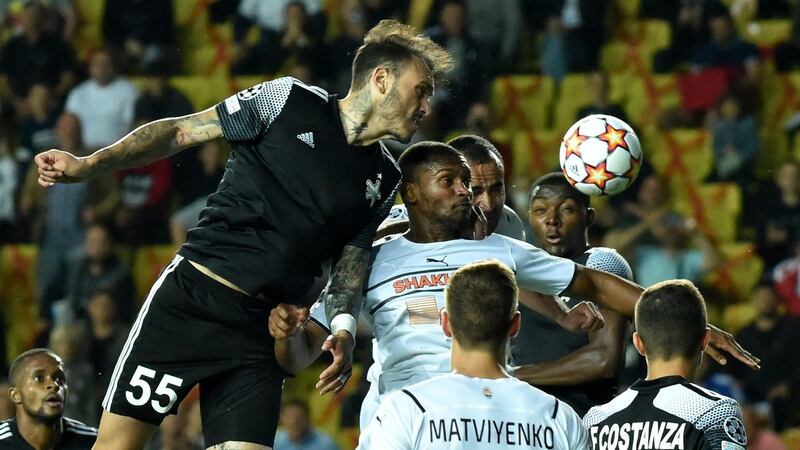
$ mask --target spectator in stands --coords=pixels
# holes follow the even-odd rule
[[[206,205],[207,196],[215,192],[222,176],[224,169],[222,162],[221,147],[222,143],[218,141],[212,141],[203,144],[198,152],[192,153],[200,164],[200,168],[192,175],[191,184],[191,191],[187,191],[182,200],[183,207],[176,212],[170,220],[170,227],[172,242],[176,247],[181,245],[185,240],[187,230],[196,226],[201,211]]]
[[[65,406],[65,415],[91,426],[96,426],[99,422],[99,397],[97,396],[94,370],[88,358],[89,341],[85,328],[79,323],[71,323],[57,326],[52,330],[48,347],[61,356],[64,363],[64,370],[69,380],[69,393],[70,401]]]
[[[775,291],[789,314],[794,317],[800,317],[800,240],[796,240],[794,246],[795,256],[778,263],[773,270],[773,276]]]
[[[340,448],[331,437],[323,433],[312,428],[310,420],[310,413],[308,405],[304,402],[299,400],[285,402],[282,408],[280,418],[280,424],[283,429],[278,431],[275,438],[274,450],[337,450]]]
[[[12,241],[13,237],[13,230],[16,218],[16,204],[15,199],[19,181],[18,167],[16,159],[16,129],[13,119],[13,111],[7,102],[0,102],[0,243]]]
[[[566,72],[584,72],[597,69],[599,58],[599,51],[604,39],[604,12],[607,2],[592,0],[548,0],[543,2],[541,14],[545,17],[546,29],[544,40],[543,58],[547,58],[547,63],[565,67]],[[544,63],[543,71],[550,70]]]
[[[19,169],[20,174],[26,175],[34,155],[45,150],[58,147],[58,136],[56,130],[56,124],[61,112],[59,104],[52,87],[42,83],[36,83],[30,89],[25,101],[27,114],[20,118],[19,128],[20,146],[18,151]]]
[[[121,242],[132,245],[160,243],[169,243],[169,230],[168,221],[173,182],[172,165],[168,158],[147,165],[121,171],[117,175],[119,180],[121,204],[115,213],[114,222],[115,230],[119,235]]]
[[[791,13],[792,25],[792,31],[789,39],[785,42],[780,43],[775,47],[774,56],[775,67],[778,72],[788,72],[800,65],[800,3],[793,2]]]
[[[88,359],[93,371],[93,388],[97,397],[101,399],[110,380],[117,358],[123,347],[130,330],[129,325],[120,317],[119,309],[129,307],[120,301],[114,290],[105,289],[100,289],[92,295],[87,304],[87,317],[86,328],[89,336],[87,344]],[[96,413],[99,412],[99,402],[95,403]]]
[[[793,161],[788,161],[781,164],[774,172],[774,180],[758,198],[756,213],[757,246],[759,254],[765,262],[765,267],[768,271],[779,262],[793,256],[793,243],[800,238],[800,164]]]
[[[141,94],[136,103],[134,127],[159,119],[167,117],[178,117],[192,113],[196,109],[190,102],[185,94],[170,84],[168,75],[159,63],[155,62],[144,67],[143,72],[145,83]],[[195,148],[179,153],[170,158],[175,188],[182,206],[197,198],[197,175],[203,170]],[[201,183],[201,189],[205,192],[205,185]]]
[[[743,403],[742,408],[743,421],[747,431],[748,443],[747,448],[750,450],[789,450],[775,431],[771,423],[771,409],[768,403]]]
[[[37,282],[40,314],[48,323],[52,318],[51,306],[53,302],[66,296],[64,280],[61,276],[65,270],[67,259],[80,248],[84,238],[86,224],[109,217],[115,209],[119,199],[116,184],[111,176],[103,177],[85,183],[65,184],[54,190],[42,190],[37,182],[38,174],[34,165],[28,172],[20,199],[20,213],[30,224],[34,240],[40,244],[37,260]],[[81,127],[76,115],[64,114],[57,123],[57,131],[60,147],[65,151],[78,155],[86,155],[86,150],[81,144]]]
[[[483,63],[481,45],[470,36],[470,27],[467,21],[468,13],[465,0],[444,0],[441,5],[438,17],[438,24],[425,32],[431,39],[447,50],[454,58],[454,68],[444,76],[443,82],[438,87],[433,107],[440,125],[445,131],[462,127],[471,103],[483,97],[489,76]]]
[[[168,56],[173,56],[175,44],[175,26],[173,0],[106,0],[102,24],[104,41],[122,51],[123,67],[135,70],[158,61],[166,66],[175,59]]]
[[[332,92],[345,94],[350,86],[351,72],[351,64],[353,55],[362,42],[367,29],[365,25],[366,21],[364,10],[358,0],[346,0],[341,7],[336,10],[338,21],[341,31],[327,49],[324,56],[326,60],[326,76]]]
[[[238,13],[234,18],[234,46],[231,70],[238,74],[274,73],[282,67],[286,58],[298,51],[314,51],[324,35],[325,19],[320,0],[274,0],[270,1],[250,0],[242,0],[239,5]],[[259,40],[253,44],[248,44],[248,35],[253,24],[259,27]]]
[[[692,60],[695,50],[701,45],[708,40],[707,18],[709,13],[709,9],[725,7],[713,1],[693,0],[683,0],[679,2],[672,0],[652,0],[641,3],[640,15],[644,18],[660,19],[668,22],[672,31],[670,46],[654,54],[653,69],[655,73],[669,73],[688,64]]]
[[[492,61],[495,65],[492,72],[503,71],[513,66],[512,61],[518,50],[520,35],[520,31],[522,26],[520,0],[497,0],[493,1],[477,0],[466,0],[469,17],[467,21],[470,25],[470,32],[473,39],[482,44],[484,52],[483,61]]]
[[[710,39],[695,50],[692,60],[695,69],[699,70],[717,67],[722,67],[729,70],[729,74],[734,80],[742,76],[747,84],[754,85],[759,81],[760,67],[760,56],[758,50],[754,45],[744,41],[737,35],[732,19],[725,8],[719,8],[713,10],[708,20],[708,24],[710,32]]]
[[[376,25],[380,20],[387,19],[393,19],[403,22],[403,20],[412,0],[359,0],[364,15],[366,28],[369,29]]]
[[[24,116],[25,108],[24,100],[31,86],[35,83],[44,83],[54,88],[57,97],[64,97],[75,83],[74,68],[75,61],[73,49],[58,36],[47,32],[44,27],[45,8],[40,0],[30,0],[25,2],[22,15],[22,33],[11,38],[2,49],[0,56],[0,85],[7,85],[9,94],[15,106]]]
[[[740,331],[735,337],[742,345],[758,354],[761,359],[761,370],[753,371],[739,364],[730,365],[730,371],[741,383],[749,400],[756,402],[766,401],[770,403],[775,412],[777,430],[783,429],[791,412],[800,410],[800,404],[793,403],[793,398],[799,398],[797,390],[800,386],[800,354],[796,350],[797,342],[800,342],[800,323],[796,318],[782,314],[779,309],[780,304],[771,285],[765,282],[756,288],[750,297],[750,303],[758,311],[755,321]]]
[[[643,178],[639,183],[636,199],[621,203],[614,227],[606,237],[606,246],[624,253],[623,249],[629,249],[638,244],[654,244],[658,242],[658,237],[665,232],[663,224],[670,222],[677,222],[682,220],[680,215],[671,209],[668,188],[662,178],[654,174]]]
[[[82,128],[82,142],[87,149],[94,150],[112,144],[132,129],[138,92],[134,85],[125,78],[117,74],[118,63],[116,59],[116,54],[111,48],[107,47],[95,52],[91,57],[89,63],[90,78],[77,86],[68,94],[65,110],[79,117]]]
[[[580,109],[576,115],[576,120],[594,114],[605,114],[614,116],[626,122],[630,123],[624,109],[619,105],[610,101],[609,96],[611,89],[608,75],[602,71],[598,70],[591,73],[589,81],[592,103]]]
[[[712,175],[713,181],[729,181],[738,184],[744,192],[749,192],[749,184],[753,177],[754,160],[759,147],[759,132],[755,117],[744,111],[740,99],[734,93],[729,93],[722,96],[715,111],[711,114],[710,125],[713,142],[715,171]]]
[[[85,315],[91,299],[95,292],[102,290],[112,291],[117,302],[117,310],[121,318],[125,321],[130,321],[132,314],[132,309],[134,290],[130,271],[121,261],[114,250],[112,238],[108,229],[100,224],[95,224],[88,227],[82,253],[75,256],[68,266],[69,270],[66,281],[67,287],[67,297],[71,303],[73,311],[79,316]]]

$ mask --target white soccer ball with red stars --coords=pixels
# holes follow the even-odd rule
[[[559,156],[561,169],[569,182],[582,193],[593,196],[618,194],[631,185],[637,175],[642,163],[642,149],[637,135],[627,123],[613,116],[596,114],[580,119],[568,129],[561,143]]]

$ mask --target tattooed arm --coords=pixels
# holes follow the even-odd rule
[[[181,117],[158,120],[141,126],[110,146],[101,149],[86,157],[77,157],[69,153],[54,149],[38,154],[35,158],[39,173],[39,184],[43,186],[51,186],[55,183],[79,182],[91,177],[123,169],[145,165],[154,161],[168,157],[184,149],[222,136],[222,130],[215,106],[201,112]]]
[[[357,318],[361,308],[362,292],[370,258],[371,250],[352,245],[345,245],[341,256],[332,269],[329,283],[327,289],[323,292],[326,315],[330,324],[334,324],[334,318],[340,315],[348,315],[353,318]],[[337,392],[344,386],[346,379],[342,380],[341,376],[349,376],[352,369],[352,352],[355,344],[354,336],[349,332],[343,329],[330,335],[323,344],[322,350],[331,352],[333,356],[333,363],[321,373],[316,387],[323,394],[333,390]]]

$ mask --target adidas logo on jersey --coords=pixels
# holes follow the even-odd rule
[[[298,133],[297,138],[312,148],[315,148],[313,133],[311,132],[305,132],[300,134],[299,135]]]

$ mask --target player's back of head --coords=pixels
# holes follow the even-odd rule
[[[398,164],[401,171],[403,182],[414,182],[418,181],[420,172],[425,168],[437,162],[453,158],[463,158],[462,154],[450,145],[438,142],[430,141],[422,141],[412,145],[405,150],[398,159]]]
[[[449,140],[447,143],[462,153],[470,165],[475,164],[483,164],[492,162],[498,164],[500,168],[504,167],[502,156],[495,146],[489,141],[481,136],[473,135],[462,135]]]
[[[357,50],[352,65],[352,89],[359,89],[366,85],[373,69],[379,66],[385,67],[395,75],[400,74],[409,62],[416,60],[423,63],[431,74],[446,72],[453,66],[453,58],[449,53],[429,38],[416,33],[413,27],[393,20],[382,20],[366,34],[363,45]]]
[[[703,297],[691,281],[685,280],[668,280],[647,288],[637,302],[635,310],[635,329],[644,343],[647,357],[665,360],[676,358],[692,358],[701,351],[700,345],[704,337],[707,326],[707,314]]]
[[[530,193],[530,202],[547,191],[542,188],[549,187],[557,189],[562,189],[569,193],[569,198],[573,198],[581,205],[587,208],[591,206],[591,198],[587,195],[574,188],[565,177],[562,172],[551,172],[538,178],[532,185]]]
[[[504,344],[508,338],[511,323],[517,310],[518,289],[513,272],[504,264],[496,260],[485,260],[466,265],[454,272],[445,291],[446,309],[453,335],[463,349],[473,349],[493,350]]]

